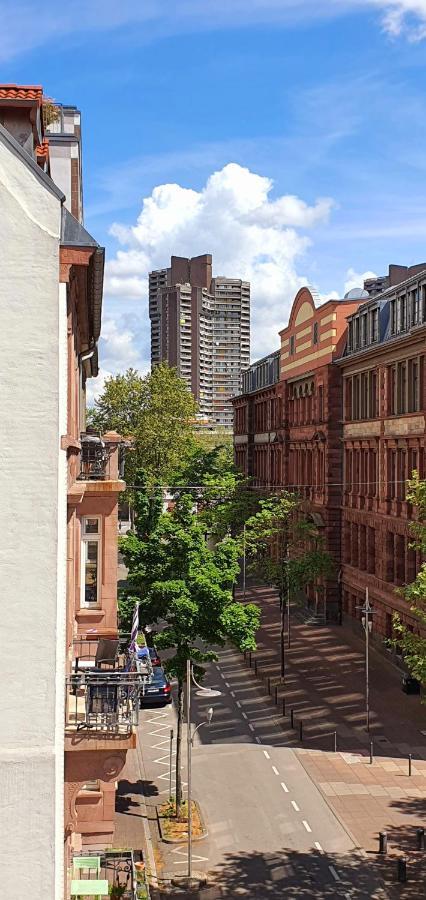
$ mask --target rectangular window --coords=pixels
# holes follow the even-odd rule
[[[368,391],[369,373],[365,372],[361,374],[361,403],[360,418],[364,419],[368,417]]]
[[[375,343],[378,339],[378,309],[374,309],[371,313],[371,341]]]
[[[360,345],[360,320],[358,316],[354,321],[355,321],[355,349],[359,349]]]
[[[417,412],[420,408],[420,393],[419,389],[420,385],[419,370],[419,363],[417,359],[413,359],[409,361],[409,397],[408,412]]]
[[[348,350],[351,351],[353,350],[353,320],[350,320],[348,324]]]
[[[390,303],[390,316],[391,330],[391,334],[395,334],[397,329],[396,326],[396,301],[394,298]]]
[[[369,417],[374,419],[377,415],[377,374],[375,370],[370,372],[369,389]]]
[[[398,326],[399,324],[398,331],[402,332],[406,330],[406,310],[407,300],[405,295],[398,298],[399,316],[399,321]]]
[[[86,517],[81,520],[82,533],[81,554],[81,606],[91,608],[100,606],[100,593],[101,551],[101,519],[98,517]]]
[[[361,317],[361,342],[362,346],[366,346],[368,342],[367,323],[367,314],[363,314]]]
[[[323,385],[319,385],[318,392],[318,407],[319,421],[323,423],[324,415],[324,390]]]
[[[314,323],[313,328],[313,334],[312,341],[314,345],[318,344],[318,323]]]
[[[415,326],[418,321],[418,293],[416,289],[410,292],[410,322],[411,326]]]
[[[289,351],[290,355],[294,355],[295,351],[295,338],[293,334],[290,338],[289,349]]]

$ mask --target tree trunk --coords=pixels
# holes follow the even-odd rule
[[[182,737],[182,730],[184,711],[183,681],[178,680],[178,693],[177,716],[176,756],[176,777],[175,781],[176,785],[176,817],[179,818],[181,814],[182,794],[181,761]]]

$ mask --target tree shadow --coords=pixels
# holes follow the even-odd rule
[[[354,900],[370,900],[380,896],[381,882],[372,869],[370,862],[355,854],[325,854],[313,849],[305,852],[283,849],[274,853],[252,852],[226,855],[223,863],[210,873],[208,886],[197,893],[198,900],[221,900],[227,898],[246,898],[250,900],[308,900],[327,898],[345,897]],[[193,896],[178,892],[180,897]]]
[[[136,816],[142,818],[143,814],[141,810],[140,802],[140,798],[145,798],[158,796],[159,792],[157,786],[151,781],[140,780],[133,782],[124,779],[119,781],[116,793],[115,808],[115,812],[126,815]]]

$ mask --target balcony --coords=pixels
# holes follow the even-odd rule
[[[140,698],[151,678],[150,672],[134,671],[92,669],[74,672],[66,678],[65,703],[65,725],[66,749],[70,749],[86,739],[93,742],[93,737],[98,748],[101,741],[105,743],[113,741],[116,746],[128,747],[134,743],[134,728],[138,723]]]
[[[78,480],[88,481],[89,480],[104,480],[106,476],[108,460],[108,454],[107,447],[100,434],[86,432],[81,434],[80,472],[78,476]]]
[[[123,900],[149,900],[150,894],[141,852],[136,850],[112,850],[74,853],[72,859],[71,896],[82,896],[75,893],[75,889],[82,890],[82,883],[87,881],[88,891],[87,896],[93,896],[90,882],[95,888],[95,882],[108,882],[108,895],[112,897],[119,897]]]

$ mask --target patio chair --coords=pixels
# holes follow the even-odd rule
[[[119,639],[109,639],[101,638],[98,642],[96,656],[93,658],[82,656],[75,658],[75,672],[83,671],[95,668],[100,668],[104,665],[114,669],[117,663],[119,643]]]
[[[87,870],[90,872],[95,872],[97,878],[100,874],[101,865],[100,862],[100,857],[96,856],[89,856],[85,857],[81,856],[82,857],[74,857],[73,862],[73,874],[77,876],[81,870]]]

